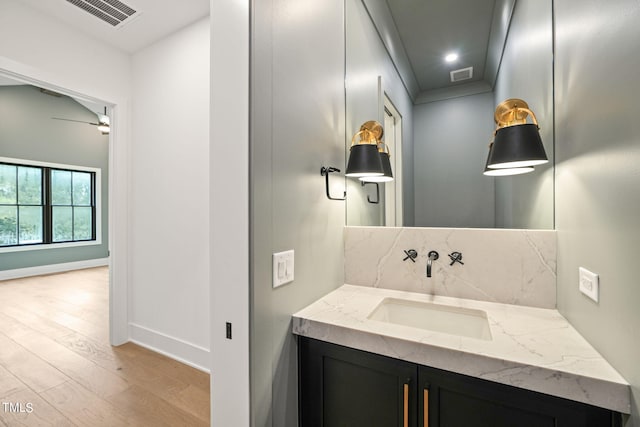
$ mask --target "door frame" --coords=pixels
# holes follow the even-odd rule
[[[393,133],[393,147],[389,147],[391,154],[390,158],[394,179],[392,182],[385,183],[385,225],[395,227],[403,227],[403,194],[402,187],[403,167],[402,165],[403,151],[402,129],[403,123],[402,115],[395,106],[388,94],[384,91],[383,98],[383,109],[382,113],[384,118],[389,117],[393,118],[394,122]],[[392,198],[395,203],[388,203]],[[387,136],[389,132],[385,129]]]
[[[109,171],[108,175],[109,183],[108,235],[109,267],[109,333],[111,345],[125,344],[129,339],[128,332],[128,262],[127,253],[128,205],[127,201],[128,175],[127,131],[128,123],[126,112],[128,108],[128,101],[124,98],[112,93],[101,95],[81,92],[78,88],[69,87],[69,79],[62,74],[53,73],[17,62],[0,55],[0,75],[76,98],[107,104],[111,110],[112,123],[109,138]]]

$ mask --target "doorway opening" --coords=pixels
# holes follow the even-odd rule
[[[116,104],[47,83],[38,77],[47,73],[31,68],[23,71],[21,65],[0,59],[0,88],[3,92],[5,119],[10,121],[3,128],[2,148],[4,172],[11,172],[15,169],[17,193],[2,200],[5,228],[15,225],[15,239],[11,240],[11,229],[3,245],[0,281],[103,266],[107,281],[105,308],[105,322],[110,344],[119,345],[126,341],[126,281],[113,279],[115,232],[112,219],[122,194],[114,186],[115,177],[122,174],[124,167],[122,163],[114,167],[114,134],[118,124],[114,120],[118,108]],[[20,176],[23,171],[40,174],[43,183],[20,189]],[[97,128],[106,115],[110,118],[110,132]],[[27,202],[18,194],[30,194]],[[42,233],[41,242],[34,236]]]

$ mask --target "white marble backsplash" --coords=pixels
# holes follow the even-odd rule
[[[465,229],[455,228],[437,228],[345,227],[345,283],[349,284],[511,304],[547,308],[556,308],[556,233],[552,230]],[[439,259],[433,262],[431,279],[426,277],[427,253],[432,250],[439,252]],[[457,263],[450,265],[451,261],[448,255],[455,251],[462,252],[464,265]],[[418,255],[415,263],[407,259],[404,250],[416,249]]]

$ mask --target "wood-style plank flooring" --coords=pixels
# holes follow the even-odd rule
[[[209,375],[131,343],[111,348],[108,338],[108,268],[102,267],[37,277],[0,281],[0,426],[209,426]]]

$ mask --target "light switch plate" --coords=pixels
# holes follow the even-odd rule
[[[290,250],[273,254],[273,289],[291,282],[294,280],[294,250]]]
[[[599,300],[599,279],[598,275],[582,267],[579,267],[579,287],[580,291],[596,302],[600,301]]]

